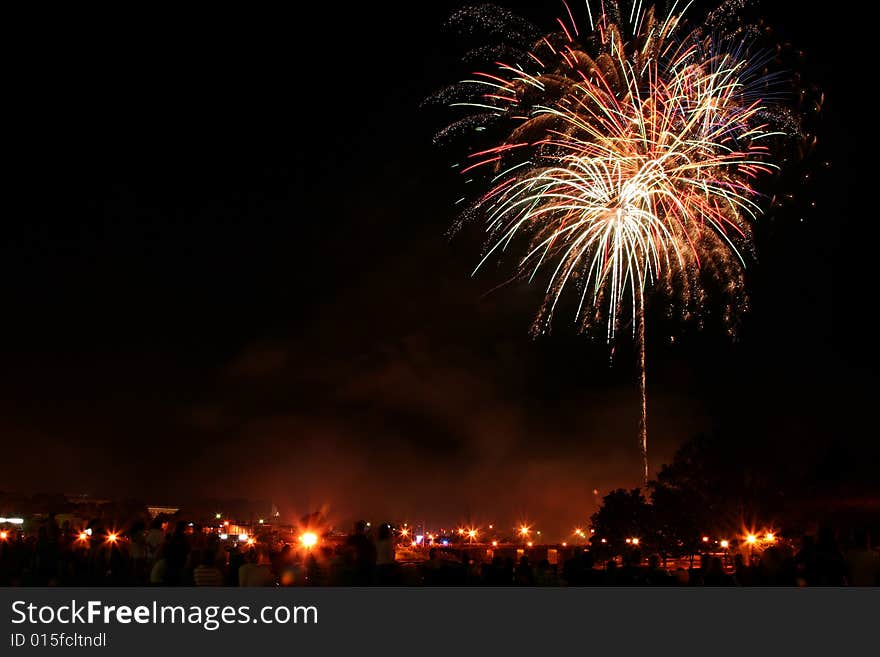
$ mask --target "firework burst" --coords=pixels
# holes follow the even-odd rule
[[[507,45],[477,51],[510,57],[437,94],[441,101],[474,112],[438,133],[438,139],[489,132],[497,136],[494,144],[471,152],[459,169],[470,181],[482,176],[488,188],[470,207],[467,215],[485,218],[488,236],[486,250],[476,269],[505,252],[517,251],[516,273],[530,280],[547,270],[546,297],[532,330],[546,333],[563,292],[574,287],[578,304],[574,318],[582,330],[603,326],[609,342],[628,323],[639,344],[642,409],[640,433],[645,472],[648,477],[644,351],[644,312],[648,293],[661,294],[686,315],[704,305],[708,281],[723,299],[723,315],[731,327],[746,302],[742,273],[752,246],[752,225],[763,209],[757,182],[777,170],[779,154],[800,135],[796,116],[785,107],[784,76],[768,72],[768,58],[755,45],[757,29],[735,19],[742,1],[726,2],[697,27],[688,27],[674,5],[665,16],[638,1],[626,9],[616,2],[601,2],[596,12],[587,3],[583,31],[567,3],[555,33],[542,34],[519,19],[507,34],[502,27],[513,19],[486,6],[461,11],[450,20],[456,26],[482,21],[509,40],[527,45],[518,49]]]

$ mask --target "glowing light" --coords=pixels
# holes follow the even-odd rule
[[[409,531],[408,529],[404,527],[399,530],[399,534],[403,537],[407,537],[409,533]]]
[[[247,545],[252,546],[256,543],[255,539],[251,537],[247,539]]]
[[[724,539],[720,541],[720,547],[724,549],[727,549],[729,546],[729,541],[725,539]]]
[[[248,534],[244,533],[242,533],[238,535],[238,537],[239,541],[243,542],[247,541],[248,537]]]
[[[528,547],[532,547],[533,546],[533,542],[532,541],[528,541],[527,544]]]
[[[627,544],[631,544],[632,543],[632,539],[630,538],[626,538],[625,541]]]
[[[633,538],[632,540],[632,544],[634,545],[638,545],[640,543],[640,539],[638,538]]]
[[[260,518],[258,522],[260,523],[258,524],[264,524],[264,519]]]
[[[7,540],[8,536],[8,532],[5,530],[0,530],[0,540]]]
[[[775,542],[775,535],[771,532],[769,532],[765,534],[764,539],[765,541],[770,542]]]
[[[309,531],[302,534],[299,539],[301,544],[305,547],[309,549],[316,545],[318,541],[318,537],[316,533]]]
[[[498,543],[498,541],[497,540],[493,540],[491,543],[491,544],[493,547],[497,547]]]
[[[227,540],[228,538],[228,534],[224,533],[222,533],[218,536],[222,540]]]
[[[227,520],[225,521],[224,521],[223,525],[225,526],[229,526],[230,524],[231,523]]]
[[[604,544],[608,542],[607,541],[605,538],[601,538],[603,539],[600,539],[600,542]]]
[[[473,529],[469,529],[467,533],[468,537],[470,541],[474,541],[476,538],[478,534],[477,530]]]
[[[85,531],[85,533],[89,536],[91,536],[93,532],[94,531],[90,528],[87,528]]]
[[[465,531],[465,529],[463,528],[458,528],[457,533],[460,535],[464,535]]]
[[[215,515],[215,519],[221,519],[222,515],[221,513],[216,513]]]
[[[748,534],[746,537],[746,542],[749,544],[755,544],[757,541],[757,536],[753,534]]]
[[[521,526],[519,531],[522,536],[528,536],[531,530],[528,526]]]
[[[107,538],[108,542],[113,543],[117,542],[118,538],[117,534],[113,532],[112,532],[108,534]]]
[[[84,531],[79,533],[78,538],[79,541],[85,541],[88,539],[89,535]]]
[[[555,33],[516,54],[528,63],[496,61],[497,70],[463,82],[437,98],[474,111],[441,131],[437,139],[468,135],[490,124],[499,141],[473,148],[459,170],[471,180],[484,175],[486,192],[474,200],[468,215],[485,219],[488,242],[474,274],[498,254],[515,252],[516,277],[530,281],[546,269],[545,298],[532,329],[537,335],[547,332],[564,291],[577,288],[574,321],[582,329],[601,327],[610,343],[623,327],[631,327],[638,346],[642,414],[639,435],[646,481],[648,476],[644,353],[646,296],[653,291],[669,299],[687,318],[704,307],[709,293],[723,296],[722,318],[734,328],[738,311],[747,306],[743,254],[752,251],[754,223],[762,213],[758,179],[772,175],[787,158],[783,150],[808,136],[797,126],[797,117],[783,105],[785,76],[771,69],[748,43],[751,25],[723,33],[715,25],[686,23],[673,7],[666,16],[642,12],[640,3],[628,16],[602,11],[601,21],[590,18],[590,35],[562,26],[569,44],[554,49]]]
[[[567,547],[567,543],[566,542],[562,542],[561,545],[563,547]]]

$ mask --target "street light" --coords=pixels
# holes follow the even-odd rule
[[[313,532],[304,532],[300,537],[300,541],[302,545],[308,549],[310,549],[316,545],[318,541],[318,536]]]
[[[753,534],[748,534],[746,537],[746,542],[751,545],[754,545],[757,541],[757,536]]]
[[[725,539],[724,539],[720,541],[720,547],[724,549],[727,549],[729,546],[729,541]]]

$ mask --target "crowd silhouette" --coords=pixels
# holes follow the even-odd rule
[[[841,549],[838,536],[829,527],[803,536],[799,547],[777,544],[752,554],[696,555],[689,564],[667,567],[658,555],[630,549],[618,558],[598,562],[588,549],[572,550],[560,564],[508,550],[499,550],[493,555],[458,546],[424,548],[420,560],[396,560],[395,536],[389,524],[381,524],[371,532],[367,523],[358,522],[348,536],[335,541],[323,540],[307,548],[295,542],[271,541],[235,542],[223,541],[217,533],[204,532],[195,523],[154,520],[150,524],[135,520],[125,532],[111,533],[98,519],[90,522],[86,533],[74,531],[67,522],[59,525],[51,513],[35,533],[11,535],[0,541],[0,586],[373,586],[653,586],[880,586],[880,552],[871,548],[868,532],[859,530],[847,536]]]

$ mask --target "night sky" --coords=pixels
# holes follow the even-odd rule
[[[1,490],[79,492],[175,505],[212,497],[270,500],[286,513],[303,513],[325,505],[340,523],[356,516],[433,522],[533,520],[553,530],[586,521],[600,494],[639,482],[637,389],[632,347],[623,339],[612,359],[605,342],[574,335],[561,315],[552,337],[533,341],[527,333],[542,292],[539,285],[514,284],[487,295],[510,271],[502,266],[469,278],[480,248],[478,229],[447,239],[462,187],[449,154],[430,142],[446,114],[419,106],[426,96],[463,74],[461,44],[441,27],[458,2],[430,2],[396,8],[384,3],[319,3],[299,14],[244,13],[58,14],[23,21],[12,81],[12,173],[0,249],[2,299],[0,390]],[[648,325],[649,447],[655,470],[685,440],[701,432],[720,432],[732,440],[791,443],[821,459],[833,451],[843,464],[876,456],[876,347],[874,246],[878,237],[875,183],[869,162],[877,120],[866,115],[862,70],[869,45],[853,15],[798,16],[795,3],[768,2],[771,23],[806,52],[804,68],[827,94],[817,153],[803,170],[812,174],[788,209],[771,212],[758,231],[758,262],[749,269],[753,305],[736,342],[721,332],[679,327],[672,345],[665,327]],[[550,29],[561,3],[522,3],[529,17]]]

